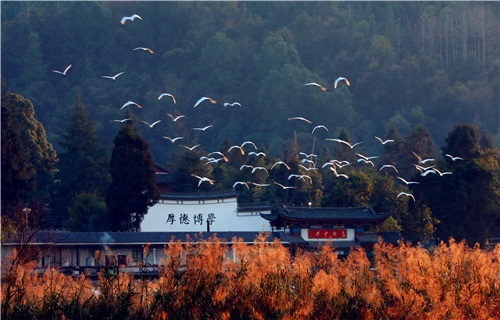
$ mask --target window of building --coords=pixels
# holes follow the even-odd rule
[[[136,248],[132,250],[132,261],[136,263],[136,264],[142,262],[143,260],[143,252],[142,248]]]

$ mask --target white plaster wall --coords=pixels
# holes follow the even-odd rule
[[[141,231],[146,232],[159,232],[163,231],[176,232],[200,232],[207,231],[207,221],[211,216],[213,221],[210,227],[210,231],[214,232],[231,231],[271,231],[271,227],[268,221],[262,218],[258,212],[247,212],[238,214],[237,209],[237,203],[236,199],[218,199],[220,200],[190,201],[167,201],[159,202],[149,209],[143,220],[141,227]]]

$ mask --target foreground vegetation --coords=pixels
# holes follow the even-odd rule
[[[293,256],[280,242],[266,243],[264,235],[253,245],[248,245],[233,239],[236,243],[233,247],[235,259],[228,259],[228,247],[220,243],[219,239],[213,238],[195,246],[173,241],[165,248],[168,258],[158,280],[134,280],[129,274],[108,275],[103,272],[95,286],[86,276],[75,279],[50,269],[41,277],[36,276],[32,264],[3,263],[2,302],[2,319],[246,319],[484,319],[500,317],[500,279],[498,275],[500,268],[500,245],[491,250],[482,250],[477,246],[470,248],[463,242],[458,243],[451,239],[449,244],[442,243],[430,251],[421,247],[401,243],[396,247],[382,243],[376,244],[372,262],[363,250],[353,249],[347,259],[340,259],[330,245],[323,246],[317,253],[300,252]]]

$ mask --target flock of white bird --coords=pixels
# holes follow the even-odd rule
[[[318,170],[317,163],[317,155],[299,152],[301,164],[298,166],[302,172],[290,172],[287,179],[289,184],[285,185],[275,181],[271,183],[260,183],[248,181],[237,181],[231,186],[235,189],[241,185],[250,190],[250,186],[261,187],[268,187],[275,184],[283,189],[297,189],[297,183],[312,183],[312,178],[308,173],[314,170]],[[240,144],[229,147],[226,154],[238,149],[242,156],[246,154],[251,157],[266,157],[265,153],[259,150],[255,143],[251,141],[246,141]],[[414,166],[420,173],[422,177],[432,173],[441,176],[452,174],[452,172],[442,172],[433,165],[423,167],[424,163],[437,161],[433,159],[424,159],[414,152],[417,162]],[[330,170],[338,178],[349,179],[347,174],[338,172],[344,167],[351,165],[350,161],[333,159],[323,164],[320,168]],[[279,166],[291,171],[291,166],[283,161],[276,161],[268,169],[262,166],[241,165],[239,171],[250,170],[251,174],[262,172],[269,175],[269,170],[273,170]],[[204,161],[204,165],[216,165],[229,161],[227,155],[220,151],[215,151],[200,157],[200,161]],[[368,164],[375,168],[374,160],[380,156],[366,156],[359,153],[355,153],[359,157],[356,162]],[[326,140],[343,144],[352,149],[364,142],[353,143],[336,138],[326,138]],[[192,174],[190,175],[197,180],[198,188],[205,182],[211,185],[217,183],[212,179]],[[205,102],[217,105],[217,101],[209,97],[204,96],[197,100],[193,106],[195,109]],[[138,20],[144,20],[138,14],[123,17],[120,21],[121,25]],[[346,86],[350,86],[349,80],[344,77],[338,77],[333,84],[334,90],[343,82]],[[164,92],[159,94],[157,101],[169,96],[175,106],[178,102],[172,93]],[[177,111],[176,115],[167,112],[173,123],[187,117]],[[119,110],[132,106],[142,109],[141,105],[133,101],[126,101]],[[122,71],[114,75],[104,75],[100,77],[114,81],[126,72]],[[400,173],[394,165],[384,164],[377,170],[392,170],[396,173]],[[315,82],[308,82],[303,85],[316,87],[325,92],[328,88]],[[315,125],[310,134],[315,135],[319,129],[329,132],[328,128],[324,125]],[[73,64],[69,64],[63,71],[55,70],[51,71],[66,77]],[[239,102],[224,102],[223,106],[227,108],[234,107],[243,107]],[[173,144],[185,138],[181,136],[172,137],[162,136]],[[295,120],[302,121],[310,125],[314,123],[303,117],[289,117],[290,121]],[[158,120],[150,123],[144,120],[139,120],[152,129],[162,121]],[[406,180],[399,176],[395,177],[407,186],[420,183]],[[383,145],[396,142],[390,139],[385,140],[379,137],[373,137]],[[191,128],[194,130],[203,132],[213,127],[213,125],[205,125],[207,126]],[[154,54],[152,49],[145,47],[135,47],[133,51],[142,50]],[[189,151],[193,151],[201,145],[197,144],[193,146],[180,145]],[[406,196],[411,198],[415,201],[413,194],[406,192],[400,192],[397,197]],[[462,158],[446,154],[452,161],[463,160]],[[132,120],[131,118],[116,120],[109,121],[123,123]],[[246,153],[244,148],[253,147],[252,151]],[[295,185],[290,184],[295,181]]]

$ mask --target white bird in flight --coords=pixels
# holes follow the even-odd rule
[[[101,77],[109,79],[116,80],[117,77],[124,73],[125,72],[121,72],[113,76],[101,76]]]
[[[390,139],[384,140],[377,136],[375,136],[376,139],[380,141],[382,145],[386,145],[384,144],[391,142],[395,142],[395,140]]]
[[[393,165],[383,165],[379,170],[379,171],[385,168],[391,168],[395,170],[397,174],[398,172],[399,174],[399,172],[395,166]]]
[[[200,186],[202,182],[208,182],[212,185],[213,185],[215,181],[206,177],[202,177],[192,174],[190,175],[199,179],[198,186],[198,187]]]
[[[290,169],[290,167],[284,162],[282,161],[278,161],[274,163],[271,168],[272,169],[277,165],[284,165],[289,171]]]
[[[328,167],[326,166],[331,167],[335,167],[335,163],[331,162],[327,162],[323,164],[322,167],[323,168]]]
[[[317,164],[312,160],[306,159],[302,159],[301,162],[302,164],[307,163],[313,166],[313,167]]]
[[[131,16],[126,16],[122,17],[120,22],[123,26],[128,20],[133,21],[137,18],[141,20],[143,19],[139,16],[140,15],[134,14]]]
[[[438,169],[434,168],[432,170],[439,174],[441,176],[449,174],[451,174],[453,173],[449,171],[445,172],[440,172]]]
[[[256,151],[257,149],[257,148],[255,144],[251,141],[246,141],[242,143],[241,146],[242,147],[248,144],[252,145],[255,149]]]
[[[231,146],[228,150],[228,152],[235,148],[239,149],[242,155],[246,154],[245,153],[243,147],[244,146],[247,144],[248,144],[252,145],[255,149],[256,151],[257,149],[257,148],[255,144],[251,141],[246,141],[239,145],[240,146],[236,145]]]
[[[204,101],[207,100],[209,101],[213,104],[217,103],[214,99],[207,97],[203,97],[199,99],[195,104],[193,108],[195,108]]]
[[[266,187],[271,185],[269,184],[264,184],[260,183],[250,182],[250,184],[255,185],[257,187]]]
[[[180,115],[175,117],[172,115],[168,113],[166,114],[175,122],[181,118],[185,117],[185,115]]]
[[[175,141],[182,139],[184,138],[180,136],[179,137],[171,138],[167,136],[163,136],[163,138],[167,139],[173,143],[175,143]]]
[[[336,177],[342,177],[346,179],[350,179],[349,178],[346,174],[339,174],[335,168],[335,166],[329,168],[331,169],[329,170],[333,171]]]
[[[315,130],[319,129],[321,128],[327,130],[325,131],[329,131],[327,127],[323,125],[318,125],[314,127],[311,133],[314,134]]]
[[[236,181],[233,185],[233,187],[232,185],[233,189],[238,185],[240,184],[246,186],[248,190],[249,188],[249,187],[247,183],[245,182],[240,181]]]
[[[357,145],[361,144],[363,142],[358,142],[354,144],[352,144],[346,141],[339,139],[326,138],[326,140],[331,141],[335,141],[341,143],[342,143],[348,146],[352,149]]]
[[[436,165],[432,165],[432,166],[425,167],[415,164],[414,163],[415,168],[422,173],[425,171],[427,171],[433,169],[433,168],[437,166]]]
[[[265,156],[267,155],[263,152],[256,152],[252,151],[247,154],[249,155],[254,155],[258,157],[261,156]]]
[[[228,107],[233,107],[237,106],[241,107],[241,104],[238,102],[236,102],[228,103],[227,102],[222,105],[227,108]]]
[[[154,51],[149,48],[143,47],[137,47],[133,49],[133,51],[140,50],[148,51],[149,53],[154,54]]]
[[[449,154],[445,154],[445,156],[449,157],[452,161],[460,160],[464,160],[464,159],[458,156],[453,156]]]
[[[307,177],[308,180],[309,178],[310,183],[312,183],[312,179],[311,177],[307,175],[291,174],[288,176],[288,180],[290,180],[290,179],[295,177],[299,179],[297,180],[301,180],[305,181]]]
[[[381,156],[365,156],[359,153],[356,153],[356,155],[357,155],[361,158],[367,160],[376,159],[374,158],[378,158]]]
[[[312,121],[309,120],[305,118],[301,117],[290,117],[292,118],[288,118],[288,120],[301,120],[306,122],[310,124],[312,124]]]
[[[431,173],[435,174],[437,173],[434,169],[431,169],[427,170],[423,172],[421,172],[420,176],[421,174],[421,176],[425,176]]]
[[[127,101],[120,109],[121,110],[127,106],[132,105],[134,105],[139,108],[142,108],[142,106],[141,106],[135,102],[131,101]]]
[[[397,196],[398,198],[403,195],[406,196],[410,197],[414,200],[412,201],[415,201],[415,199],[413,195],[409,193],[404,192],[400,192]]]
[[[285,186],[277,182],[272,182],[275,184],[283,188],[284,189],[296,189],[296,187],[290,186]]]
[[[145,123],[147,125],[151,128],[155,127],[154,126],[160,122],[162,121],[160,120],[158,120],[154,122],[151,124],[145,121],[141,120],[141,122]]]
[[[72,64],[70,64],[70,65],[66,67],[66,69],[62,72],[57,70],[53,70],[51,71],[59,74],[60,74],[64,76],[66,76],[66,74],[68,71],[72,66]]]
[[[252,174],[255,173],[256,170],[264,170],[267,174],[268,172],[266,168],[261,166],[256,166],[258,167],[253,167],[252,171],[251,172]]]
[[[338,167],[341,168],[345,166],[350,165],[350,162],[346,160],[341,161],[334,159],[329,161],[333,163]]]
[[[408,181],[403,178],[402,178],[398,176],[396,178],[400,179],[402,181],[407,185],[414,184],[419,184],[419,182],[412,181]]]
[[[218,151],[215,151],[208,154],[208,156],[210,156],[216,154],[222,156],[225,162],[228,162],[229,160],[222,152]]]
[[[237,145],[235,145],[231,146],[228,150],[229,153],[231,150],[236,148],[240,150],[241,154],[244,155],[245,153],[242,147]]]
[[[346,85],[349,86],[350,86],[350,82],[344,77],[338,77],[335,82],[334,84],[334,88],[337,88],[338,83],[341,81],[345,81]]]
[[[315,82],[312,82],[304,84],[304,86],[315,86],[319,87],[322,91],[326,91],[327,89],[327,88]]]
[[[306,171],[317,170],[317,168],[315,167],[310,167],[308,168],[303,165],[299,164],[298,165],[299,167]]]
[[[375,166],[373,162],[373,161],[361,158],[359,159],[357,159],[357,161],[358,163],[363,162],[369,164],[371,164],[374,168]]]
[[[160,100],[165,96],[167,96],[171,97],[174,103],[175,104],[176,104],[176,100],[175,98],[172,94],[168,93],[161,93],[158,97],[157,99]]]
[[[109,122],[118,122],[123,123],[127,121],[131,121],[133,119],[131,118],[125,118],[127,119],[117,120],[112,120]]]
[[[203,164],[206,165],[214,163],[218,164],[221,161],[225,159],[223,158],[211,158],[203,157],[201,158],[205,158],[209,161]]]
[[[345,160],[341,161],[336,159],[332,159],[332,160],[326,162],[320,167],[322,168],[327,167],[336,166],[340,168],[341,168],[350,164],[349,161]]]
[[[198,144],[196,145],[191,147],[183,145],[183,147],[191,151],[192,151],[196,148],[200,146],[200,144]]]
[[[315,154],[307,154],[303,152],[299,152],[299,155],[302,155],[306,157],[306,158],[310,158],[313,157],[317,158],[317,155]]]
[[[205,131],[210,128],[214,126],[213,125],[209,125],[204,127],[193,128],[192,130]]]
[[[372,160],[370,159],[374,159],[380,157],[378,156],[370,156],[370,157],[362,155],[363,154],[357,153],[356,154],[361,158],[356,160],[358,163],[363,162],[369,164],[371,164],[374,168],[375,166]]]
[[[412,150],[413,155],[417,158],[419,164],[423,164],[430,161],[435,161],[435,159],[427,158],[429,159],[424,159],[413,151]]]

